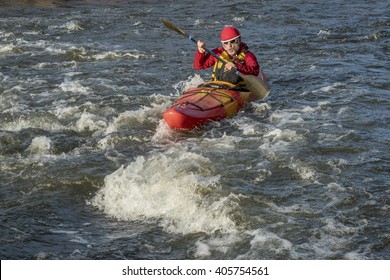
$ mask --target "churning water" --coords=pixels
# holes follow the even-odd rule
[[[179,1],[0,1],[0,177],[1,219],[0,255],[2,259],[390,259],[390,152],[389,148],[390,74],[390,5],[388,1],[286,1]],[[272,92],[264,101],[249,104],[237,116],[188,132],[171,131],[164,123],[161,115],[185,89],[209,79],[210,70],[196,72],[191,68],[195,44],[166,28],[160,21],[164,16],[211,47],[218,46],[218,35],[223,26],[232,24],[240,29],[243,39],[258,57]]]

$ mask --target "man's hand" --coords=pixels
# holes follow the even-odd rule
[[[205,49],[203,48],[205,45],[205,43],[203,41],[199,40],[197,42],[198,50],[200,53],[204,53],[205,51]]]
[[[235,64],[231,62],[227,62],[225,65],[225,71],[231,71],[232,69],[236,69],[236,68]]]

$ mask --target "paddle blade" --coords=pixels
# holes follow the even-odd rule
[[[241,73],[237,74],[243,79],[246,85],[247,89],[253,93],[260,100],[265,98],[270,92],[270,90],[266,84],[259,78],[255,76],[251,75],[245,75]]]
[[[186,37],[189,37],[189,35],[184,31],[168,20],[164,18],[163,17],[162,21],[165,26],[170,29]]]

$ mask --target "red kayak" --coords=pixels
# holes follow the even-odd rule
[[[197,87],[190,88],[183,93],[180,97],[168,110],[163,113],[163,117],[170,128],[181,130],[189,130],[207,123],[211,121],[216,121],[224,118],[233,116],[248,102],[255,100],[256,96],[250,92],[237,87],[236,85],[230,83],[219,81],[213,81],[202,84]]]

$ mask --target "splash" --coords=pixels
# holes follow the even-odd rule
[[[189,78],[185,81],[181,81],[174,85],[173,86],[175,89],[177,93],[177,95],[179,95],[183,92],[189,88],[198,86],[200,84],[204,83],[204,81],[200,75],[197,74],[192,77],[187,77]]]
[[[50,138],[43,136],[33,138],[31,143],[27,150],[30,154],[35,154],[39,155],[39,154],[43,155],[46,154],[50,154],[51,149],[52,145],[52,142]]]
[[[67,77],[66,77],[63,83],[60,84],[59,87],[62,91],[67,92],[78,93],[82,94],[86,94],[91,92],[91,89],[88,87],[83,86],[77,81],[72,81]]]
[[[93,132],[98,135],[102,134],[104,130],[105,130],[107,126],[107,122],[103,118],[91,113],[84,111],[81,115],[79,119],[76,123],[76,130],[79,131],[89,131]]]
[[[68,30],[73,31],[83,30],[83,28],[81,27],[79,22],[77,21],[71,20],[73,21],[68,22],[61,26],[59,27],[62,27]]]
[[[293,244],[288,240],[284,239],[273,233],[262,229],[257,229],[252,231],[248,231],[248,234],[253,236],[253,238],[250,242],[250,248],[248,252],[242,255],[238,255],[238,259],[258,259],[258,255],[266,258],[269,256],[276,256],[281,259],[289,259],[293,258],[296,254],[294,250]]]
[[[330,36],[331,36],[331,32],[327,30],[319,30],[318,35],[317,33],[317,37],[321,38],[326,39]]]
[[[122,127],[129,125],[129,123],[137,122],[143,124],[148,122],[155,123],[159,120],[162,113],[165,109],[167,105],[165,104],[160,104],[152,103],[150,107],[145,105],[140,108],[136,110],[130,111],[126,111],[118,115],[108,126],[104,134],[107,135],[114,132],[118,131]]]
[[[64,29],[69,31],[67,32],[74,31],[79,31],[84,29],[81,27],[79,22],[75,20],[71,20],[71,21],[65,23],[61,25],[57,25],[49,26],[49,30],[58,29]]]
[[[212,175],[210,160],[202,156],[176,148],[171,148],[167,152],[159,154],[155,153],[148,157],[140,156],[126,167],[122,166],[115,172],[105,178],[104,185],[99,191],[91,203],[107,214],[119,220],[134,221],[132,220],[156,221],[168,232],[185,234],[203,232],[210,234],[217,231],[224,232],[230,232],[235,231],[235,224],[230,217],[229,213],[237,207],[232,196],[226,197],[219,195],[220,183],[219,185],[220,175]]]

